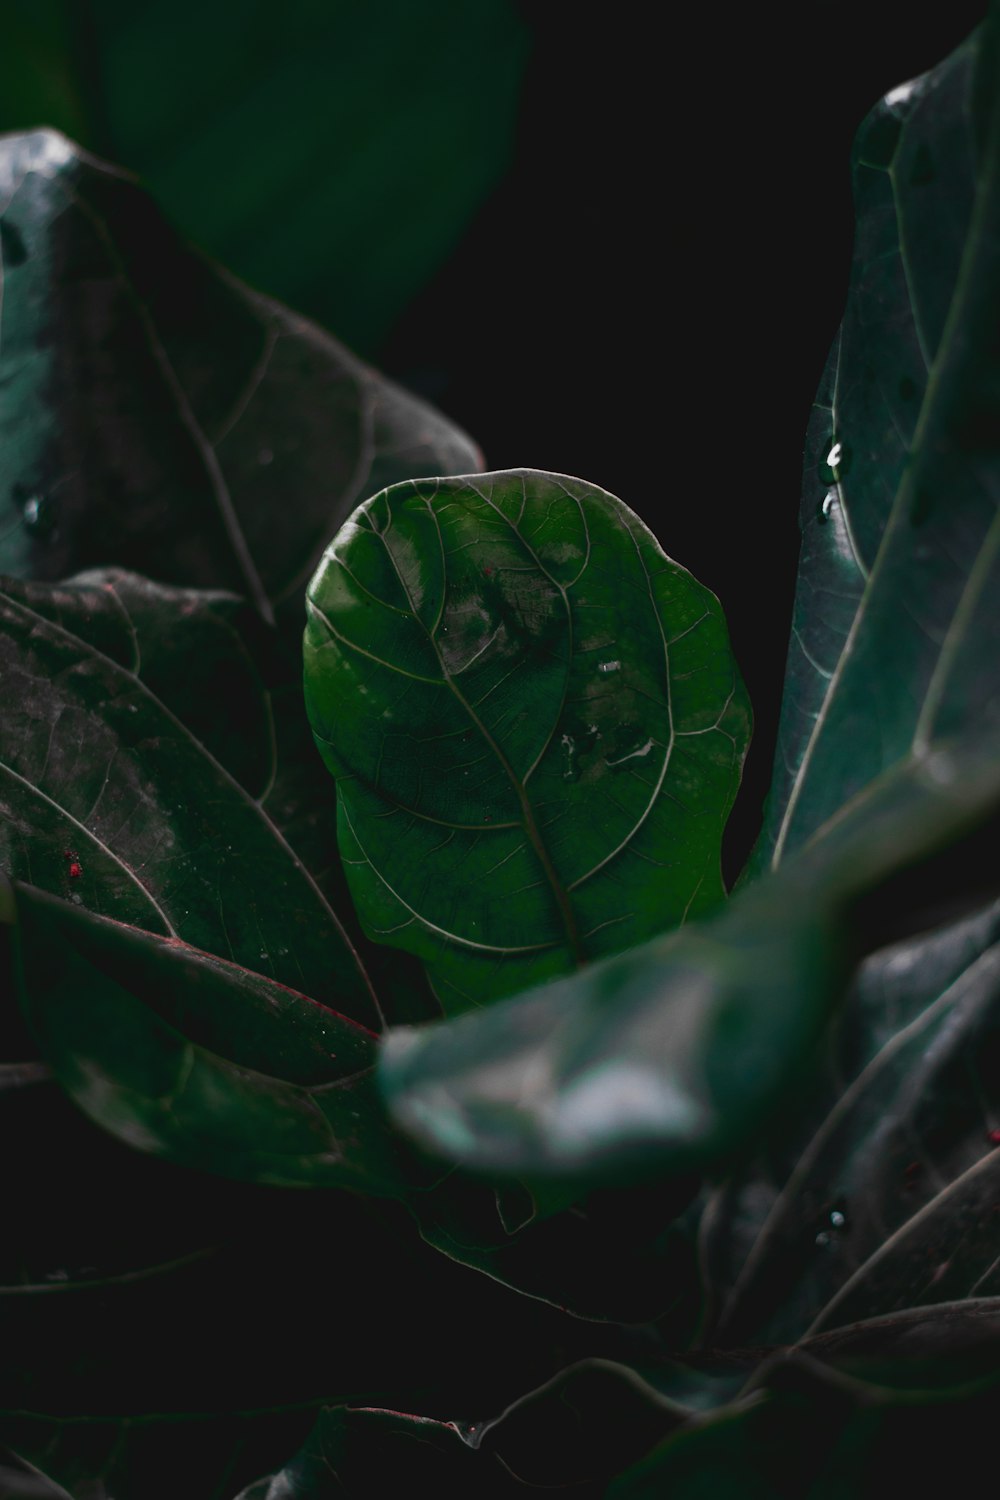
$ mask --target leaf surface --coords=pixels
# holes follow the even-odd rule
[[[431,408],[378,376],[322,330],[236,281],[182,243],[135,181],[50,131],[0,138],[0,224],[4,233],[3,300],[0,309],[0,573],[52,580],[92,566],[120,565],[166,582],[232,589],[247,597],[266,619],[285,610],[297,629],[303,591],[327,541],[358,502],[387,483],[421,473],[466,471],[478,466],[478,454],[467,438]]]
[[[433,0],[416,13],[401,0],[384,0],[377,12],[344,4],[290,0],[279,15],[218,0],[209,8],[189,0],[151,0],[140,9],[117,0],[92,0],[83,13],[75,0],[45,0],[45,5],[8,7],[0,69],[0,131],[52,124],[139,174],[182,232],[255,285],[294,304],[336,329],[352,347],[373,351],[404,307],[446,257],[510,159],[528,42],[526,28],[510,0],[483,0],[472,13],[456,0]]]
[[[779,777],[760,852],[778,865],[837,799],[852,797],[857,776],[918,755],[940,725],[960,730],[996,722],[1000,522],[995,502],[1000,456],[994,410],[999,367],[990,328],[998,281],[1000,74],[996,16],[934,73],[891,93],[866,121],[855,149],[860,228],[852,289],[834,359],[847,408],[866,436],[830,503],[825,531],[807,517],[796,630],[835,643],[829,678],[804,670],[793,642],[784,724],[789,778]],[[712,1337],[720,1341],[788,1340],[869,1317],[903,1318],[911,1308],[992,1297],[997,1257],[997,1009],[999,993],[994,819],[967,851],[937,873],[934,911],[912,910],[913,886],[895,895],[909,931],[866,960],[824,1041],[807,1096],[756,1160],[719,1193],[704,1223],[703,1249],[716,1304]],[[871,572],[842,642],[830,633],[831,593],[816,586],[817,568],[834,566],[837,548],[828,528],[849,520],[870,539]],[[928,359],[907,443],[886,414],[908,347]],[[809,700],[819,716],[793,753],[792,729]]]
[[[341,1014],[265,978],[181,942],[109,921],[45,894],[20,886],[16,935],[19,983],[26,1012],[48,1062],[72,1097],[90,1116],[128,1142],[181,1163],[229,1176],[282,1185],[362,1185],[373,1191],[400,1191],[406,1173],[370,1084],[374,1036]]]
[[[9,698],[0,725],[0,859],[10,874],[101,914],[202,948],[378,1025],[378,1011],[368,976],[333,908],[286,842],[268,797],[275,755],[267,698],[232,622],[233,602],[116,575],[58,586],[12,584],[0,597],[0,666]],[[149,662],[153,683],[163,689],[186,723],[154,694],[144,681],[139,629],[156,640]],[[168,645],[172,630],[198,652],[198,664],[182,674]],[[228,719],[221,688],[229,688],[238,706]],[[252,783],[248,791],[213,751]],[[222,685],[211,693],[213,673]]]
[[[995,606],[1000,575],[1000,527],[995,500],[1000,359],[991,332],[1000,314],[997,242],[1000,220],[1000,68],[994,19],[933,71],[890,92],[861,126],[852,156],[857,220],[853,271],[845,313],[817,399],[807,441],[801,520],[802,551],[773,788],[751,871],[776,866],[874,778],[924,751],[934,731],[964,719],[969,700],[994,719],[1000,711],[995,663],[1000,622]]]
[[[420,955],[447,1009],[467,1008],[640,941],[718,903],[723,896],[719,859],[722,830],[737,787],[748,731],[748,708],[716,599],[662,553],[651,534],[621,502],[583,481],[528,470],[394,487],[362,506],[332,544],[310,588],[305,653],[307,705],[317,742],[338,782],[341,848],[353,893],[369,935]]]
[[[646,1157],[666,1169],[738,1155],[808,1059],[848,973],[852,933],[835,925],[844,904],[992,813],[1000,704],[996,664],[1000,642],[1000,520],[996,506],[999,356],[992,330],[1000,319],[1000,71],[995,18],[936,73],[888,96],[860,137],[859,161],[882,160],[860,220],[858,265],[835,363],[843,389],[870,425],[837,431],[829,503],[810,500],[796,630],[808,657],[792,652],[782,754],[793,768],[787,787],[778,774],[758,879],[720,917],[476,1019],[390,1040],[382,1075],[398,1116],[427,1143],[466,1162],[513,1170],[605,1170]],[[943,222],[927,232],[944,240],[940,255],[924,264],[931,281],[918,311],[933,345],[932,370],[904,464],[898,430],[885,411],[909,345],[896,337],[897,315],[911,317],[922,282],[908,271],[908,240],[886,252],[886,198],[908,160],[897,190],[899,214],[910,203]],[[906,157],[933,139],[930,174]]]
[[[680,1174],[715,1168],[743,1153],[796,1080],[849,977],[852,955],[844,913],[863,891],[990,812],[1000,795],[998,737],[991,733],[888,776],[812,847],[782,870],[738,894],[720,914],[493,1007],[446,1022],[389,1032],[379,1058],[382,1083],[395,1117],[426,1147],[480,1170],[571,1178],[583,1184],[651,1173]]]

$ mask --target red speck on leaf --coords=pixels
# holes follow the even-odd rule
[[[494,570],[492,566],[486,566],[484,569],[484,575],[487,577],[492,577]]]
[[[74,860],[70,865],[68,873],[71,879],[78,879],[82,874],[82,866]]]
[[[987,1141],[994,1146],[1000,1145],[1000,1129],[992,1129],[987,1134]]]

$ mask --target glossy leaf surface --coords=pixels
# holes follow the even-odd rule
[[[926,98],[941,164],[939,216],[960,227],[962,215],[949,198],[965,179],[945,169],[957,132],[979,162],[979,186],[960,258],[938,257],[933,275],[943,328],[910,457],[889,508],[877,475],[899,465],[898,431],[871,396],[867,416],[887,423],[886,443],[872,430],[856,460],[862,481],[837,488],[812,521],[823,541],[807,538],[796,629],[801,640],[841,640],[828,665],[806,680],[823,683],[821,700],[803,699],[794,650],[785,723],[815,713],[789,790],[775,799],[772,872],[705,932],[694,929],[482,1018],[392,1043],[383,1075],[398,1114],[424,1141],[467,1162],[528,1171],[528,1162],[597,1164],[646,1155],[668,1166],[734,1149],[769,1096],[777,1103],[845,978],[818,935],[839,904],[948,838],[949,804],[958,830],[991,810],[990,770],[1000,713],[996,665],[1000,635],[1000,526],[994,498],[1000,455],[988,414],[1000,383],[992,337],[1000,285],[1000,112],[992,31],[985,31],[924,82],[896,92],[875,113],[858,150],[872,157],[876,142],[902,141],[893,110]],[[891,258],[871,254],[869,207],[837,369],[845,390],[898,379],[895,326],[866,280],[897,275]],[[845,625],[839,613],[855,533],[867,537],[873,561],[856,618]],[[977,81],[971,138],[955,122]],[[869,323],[878,347],[852,352],[847,331],[864,340]],[[980,793],[965,783],[969,756],[979,768]],[[847,964],[848,937],[836,936],[837,963]],[[714,1074],[727,1080],[725,1091],[705,1083]],[[834,461],[846,470],[846,445]],[[781,754],[796,764],[788,739]]]
[[[849,976],[851,948],[843,910],[871,885],[955,835],[994,807],[1000,795],[998,739],[991,733],[885,778],[819,841],[781,871],[734,897],[722,914],[477,1014],[417,1029],[390,1032],[380,1059],[382,1083],[394,1114],[425,1146],[479,1169],[511,1173],[569,1175],[584,1183],[622,1174],[698,1172],[741,1154],[797,1077]]]
[[[0,353],[0,573],[51,580],[91,566],[120,565],[171,583],[233,589],[249,598],[266,618],[285,607],[297,624],[303,590],[327,541],[357,502],[389,482],[421,473],[475,469],[479,457],[468,439],[429,407],[376,375],[322,330],[240,284],[183,244],[136,182],[50,131],[0,138],[0,213],[4,247]]]
[[[852,778],[871,761],[873,733],[880,735],[882,761],[917,755],[940,725],[963,731],[997,719],[997,551],[1000,535],[993,496],[1000,468],[1000,446],[987,416],[996,398],[995,351],[990,344],[989,309],[997,287],[998,64],[995,20],[933,74],[889,95],[863,127],[856,151],[860,230],[852,293],[832,365],[852,421],[879,422],[816,519],[804,512],[805,547],[797,610],[797,637],[831,642],[830,678],[806,666],[793,641],[783,734],[792,777],[778,788],[760,850],[776,862],[804,835],[828,794],[851,796]],[[996,1261],[997,996],[995,821],[938,877],[937,912],[865,962],[821,1050],[821,1073],[778,1138],[718,1196],[705,1222],[704,1246],[716,1303],[714,1336],[723,1342],[791,1338],[873,1316],[900,1317],[910,1308],[990,1296]],[[867,535],[871,572],[844,642],[830,628],[836,588],[828,569],[851,562],[829,529],[851,525]],[[927,364],[912,432],[891,419],[893,384],[908,349]],[[792,730],[810,700],[818,712],[815,733],[795,743]],[[917,394],[914,381],[899,377],[897,394]],[[874,305],[894,311],[883,326],[874,316]],[[871,708],[862,722],[859,706],[866,684]]]
[[[417,13],[400,0],[370,10],[332,1],[289,0],[279,14],[226,0],[150,0],[140,8],[115,0],[92,0],[83,12],[75,0],[47,0],[5,11],[5,44],[0,62],[0,131],[51,124],[140,174],[180,230],[249,281],[329,324],[353,347],[372,351],[413,295],[443,261],[511,156],[521,78],[529,46],[525,28],[510,0],[484,0],[473,12],[455,0],[432,0]]]
[[[1000,66],[994,21],[931,73],[890,92],[861,127],[853,153],[857,220],[854,265],[847,307],[817,399],[808,439],[801,518],[803,546],[774,783],[753,869],[775,866],[872,780],[925,748],[936,731],[963,724],[969,705],[996,718],[1000,527],[995,502],[1000,359],[992,333],[1000,313]]]
[[[722,829],[738,784],[750,717],[717,600],[661,552],[650,532],[620,501],[578,480],[528,470],[394,487],[362,506],[331,546],[309,590],[305,660],[307,705],[317,742],[339,783],[341,848],[355,901],[371,936],[419,954],[448,1010],[476,1005],[642,940],[718,903],[723,895],[719,862]]]
[[[374,1025],[379,1015],[367,975],[333,909],[285,840],[271,798],[276,755],[268,699],[234,624],[235,602],[113,574],[58,586],[12,584],[0,597],[0,667],[8,696],[0,727],[0,860],[9,873],[102,915],[191,944],[290,986]],[[171,635],[188,644],[198,659],[188,672],[178,673]],[[149,638],[150,681],[167,695],[171,708],[145,683],[142,643]]]
[[[1000,1181],[1000,1090],[996,1062],[1000,1017],[1000,946],[997,941],[998,910],[995,905],[929,935],[884,949],[865,963],[825,1046],[822,1082],[815,1081],[809,1107],[755,1165],[720,1194],[705,1220],[704,1248],[718,1304],[714,1337],[728,1343],[789,1340],[819,1330],[932,1304],[991,1297],[996,1291]]]
[[[175,1161],[228,1176],[281,1185],[365,1186],[370,1191],[400,1192],[406,1171],[371,1086],[374,1036],[335,1011],[270,980],[180,942],[112,922],[27,887],[18,888],[17,975],[25,1011],[47,1060],[66,1089],[89,1116],[128,1142]]]

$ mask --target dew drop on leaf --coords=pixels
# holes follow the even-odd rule
[[[26,530],[34,536],[43,539],[48,539],[54,536],[57,518],[57,506],[51,498],[38,494],[31,494],[24,499],[22,506],[22,520]]]
[[[818,466],[820,481],[826,485],[836,484],[843,480],[849,468],[850,462],[850,451],[846,443],[834,434],[831,434],[828,447]]]

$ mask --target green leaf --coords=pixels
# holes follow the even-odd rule
[[[373,350],[405,306],[446,257],[511,158],[528,34],[510,0],[480,0],[474,11],[455,0],[435,0],[416,11],[401,0],[384,0],[377,11],[342,3],[290,0],[280,12],[218,0],[208,7],[186,0],[151,0],[139,9],[116,0],[91,0],[84,10],[72,0],[16,1],[4,9],[4,45],[0,60],[0,131],[53,124],[140,174],[179,229],[246,279],[334,327],[353,346]]]
[[[870,116],[855,148],[860,228],[852,293],[835,359],[848,407],[867,389],[869,416],[888,402],[899,352],[915,339],[928,355],[929,373],[907,465],[896,432],[867,440],[831,505],[828,521],[885,533],[834,674],[825,685],[792,666],[785,714],[786,752],[794,773],[778,790],[760,851],[778,863],[834,798],[852,793],[829,769],[839,745],[842,771],[851,777],[870,760],[876,726],[883,760],[914,758],[937,729],[995,722],[999,524],[991,492],[1000,469],[1000,446],[985,417],[997,394],[997,357],[983,323],[997,294],[1000,119],[996,18],[935,72],[892,94]],[[910,934],[867,959],[826,1038],[806,1094],[761,1155],[719,1193],[704,1223],[704,1254],[716,1306],[711,1337],[723,1342],[787,1340],[870,1316],[903,1317],[914,1307],[990,1297],[996,1254],[995,1196],[1000,1180],[993,1130],[1000,1125],[1000,1089],[995,1062],[998,982],[994,820],[970,850],[936,874],[936,912],[907,910]],[[829,625],[830,594],[815,586],[817,567],[833,565],[836,544],[808,527],[797,611],[799,633],[818,640]],[[788,734],[810,691],[818,713],[816,733],[790,755]],[[883,330],[871,311],[875,295],[895,314]],[[865,686],[878,708],[862,721],[858,706]],[[903,911],[920,892],[912,885],[896,893]],[[887,216],[885,195],[894,191],[897,217]]]
[[[705,1219],[704,1251],[717,1309],[713,1338],[724,1343],[792,1340],[807,1332],[933,1304],[992,1297],[997,1292],[997,1196],[1000,1191],[1000,1085],[996,1041],[1000,1028],[1000,907],[996,903],[963,920],[882,950],[864,964],[824,1047],[821,1075],[811,1083],[809,1104],[757,1161],[721,1192]]]
[[[129,1143],[182,1164],[238,1178],[281,1185],[360,1186],[375,1192],[401,1192],[408,1177],[401,1147],[392,1138],[371,1085],[374,1037],[354,1021],[280,984],[181,942],[107,920],[29,887],[20,886],[15,934],[17,972],[22,1004],[45,1057],[68,1092],[90,1117]]]
[[[176,1413],[84,1419],[27,1412],[0,1413],[0,1491],[7,1500],[81,1500],[87,1496],[128,1500],[232,1500],[235,1488],[301,1441],[311,1426],[318,1403],[284,1408],[218,1413]]]
[[[1000,698],[995,670],[1000,638],[1000,523],[994,498],[998,468],[1000,356],[991,332],[1000,317],[1000,63],[989,27],[927,79],[890,95],[860,139],[863,159],[888,151],[878,182],[910,137],[893,122],[906,100],[935,140],[936,166],[929,184],[910,172],[900,202],[927,188],[937,217],[959,226],[960,256],[936,258],[922,326],[939,328],[925,400],[891,505],[882,502],[886,475],[901,467],[897,428],[869,391],[861,433],[838,427],[833,465],[844,481],[811,519],[822,541],[807,540],[796,629],[820,667],[804,681],[793,651],[785,727],[810,717],[810,730],[778,751],[794,766],[790,787],[778,790],[762,848],[772,845],[771,870],[707,928],[694,927],[480,1018],[390,1040],[382,1075],[394,1112],[424,1143],[475,1167],[521,1172],[682,1170],[740,1155],[793,1083],[847,978],[852,940],[843,905],[987,815],[994,807]],[[885,203],[861,218],[859,262],[839,356],[839,379],[845,390],[887,390],[900,376],[884,232]],[[865,546],[874,557],[857,613],[844,624],[839,595]],[[964,157],[951,173],[957,131],[974,157],[975,201],[963,200]],[[835,643],[828,662],[819,656],[819,640]],[[968,136],[962,109],[969,109],[976,129]]]
[[[722,829],[736,790],[748,733],[749,712],[717,600],[663,554],[644,525],[621,502],[583,481],[525,470],[396,486],[363,505],[331,545],[309,590],[305,658],[307,707],[321,752],[338,781],[341,849],[355,900],[369,935],[420,955],[447,1010],[477,1005],[637,942],[718,904],[723,895],[719,859]]]
[[[875,777],[925,750],[932,733],[963,722],[968,702],[996,717],[1000,524],[995,501],[1000,413],[1000,355],[992,331],[1000,317],[1000,64],[996,15],[938,68],[890,92],[863,123],[852,155],[857,214],[854,265],[846,310],[817,399],[808,435],[801,517],[802,555],[773,788],[752,871],[775,867]]]
[[[247,596],[265,618],[284,613],[298,628],[304,587],[332,533],[360,500],[390,482],[422,473],[475,469],[479,455],[466,437],[429,407],[378,376],[320,329],[234,280],[180,241],[136,182],[50,131],[0,139],[0,219],[4,248],[4,293],[0,347],[0,573],[51,580],[88,567],[116,564],[178,584],[232,589]]]
[[[883,1493],[887,1475],[902,1493],[935,1494],[952,1482],[957,1451],[979,1471],[994,1463],[993,1428],[1000,1405],[995,1356],[997,1328],[995,1312],[976,1329],[947,1327],[947,1315],[923,1316],[922,1325],[905,1330],[888,1357],[872,1362],[868,1346],[884,1343],[883,1330],[862,1324],[847,1333],[841,1349],[824,1348],[821,1340],[775,1350],[732,1401],[697,1415],[671,1432],[639,1462],[628,1468],[606,1492],[610,1500],[656,1500],[665,1495],[682,1500],[711,1500],[720,1495],[766,1500],[778,1494],[820,1500],[851,1500]],[[959,1344],[962,1356],[949,1369],[940,1352]],[[733,1365],[746,1364],[746,1355],[736,1355]]]
[[[113,574],[56,587],[11,585],[0,593],[0,666],[9,695],[0,726],[0,863],[12,874],[103,915],[204,948],[378,1025],[378,1011],[367,975],[336,914],[283,837],[269,794],[274,751],[269,702],[232,624],[233,603]],[[145,685],[141,643],[155,629],[161,642],[174,636],[200,652],[191,681],[232,685],[234,735],[226,726],[228,696],[191,701],[175,658],[158,643],[150,654],[151,677],[191,722],[184,722]],[[213,748],[245,776],[254,771],[249,790],[216,757]],[[257,732],[263,749],[247,751],[243,733]]]
[[[479,1170],[574,1179],[583,1184],[653,1173],[676,1174],[715,1168],[744,1154],[795,1081],[848,978],[853,956],[844,912],[866,890],[976,822],[1000,798],[1000,746],[995,732],[934,748],[928,757],[885,776],[818,840],[783,869],[740,893],[719,915],[491,1008],[441,1024],[390,1032],[380,1058],[381,1081],[393,1114],[423,1145]]]
[[[688,1415],[626,1367],[605,1359],[591,1359],[572,1366],[509,1405],[498,1418],[448,1420],[373,1407],[339,1406],[323,1410],[302,1450],[276,1475],[250,1488],[237,1500],[266,1500],[269,1494],[296,1500],[333,1500],[364,1493],[391,1495],[413,1488],[457,1500],[473,1495],[484,1500],[517,1500],[526,1488],[553,1489],[587,1500],[598,1500],[612,1476]]]

